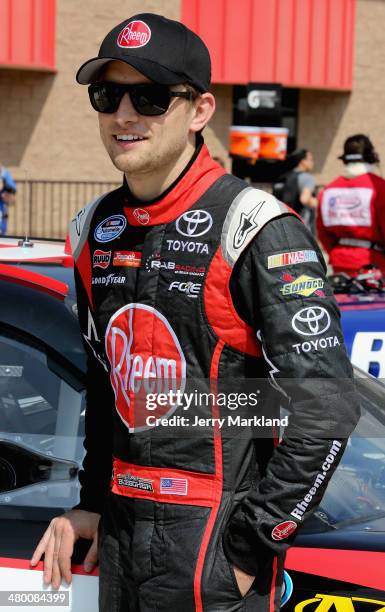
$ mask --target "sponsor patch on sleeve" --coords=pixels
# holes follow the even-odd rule
[[[288,273],[282,273],[281,279],[280,279],[283,285],[280,289],[280,291],[283,296],[300,295],[304,297],[308,297],[314,294],[320,297],[325,297],[325,294],[322,290],[324,286],[324,282],[322,278],[318,277],[316,278],[303,274],[296,278],[292,275]]]
[[[308,262],[319,262],[316,252],[313,250],[302,250],[300,251],[294,251],[275,254],[268,257],[267,268],[270,269],[289,266],[303,263]]]
[[[272,531],[271,536],[273,540],[278,541],[288,538],[297,528],[297,524],[293,521],[289,520],[276,525]]]

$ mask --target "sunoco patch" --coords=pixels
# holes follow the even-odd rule
[[[324,282],[322,278],[318,277],[316,278],[303,274],[297,278],[287,273],[283,273],[280,280],[284,283],[282,288],[279,289],[283,296],[294,295],[300,295],[306,297],[316,294],[319,297],[325,297],[325,294],[322,290],[324,286]]]

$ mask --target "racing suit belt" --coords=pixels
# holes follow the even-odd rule
[[[112,492],[121,496],[145,499],[157,502],[188,505],[211,507],[215,504],[218,486],[222,485],[216,474],[208,474],[163,467],[152,467],[133,464],[114,458],[111,488]]]

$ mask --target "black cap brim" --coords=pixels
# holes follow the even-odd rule
[[[186,82],[186,76],[175,73],[147,59],[127,56],[127,58],[116,58],[112,57],[102,58],[97,57],[89,60],[80,67],[76,75],[76,81],[80,84],[84,85],[89,84],[97,80],[101,70],[105,65],[111,61],[121,61],[133,67],[153,82],[168,85],[173,85]]]

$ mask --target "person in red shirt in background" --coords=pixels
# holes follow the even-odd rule
[[[369,138],[361,133],[348,137],[344,144],[344,153],[339,157],[344,163],[343,174],[324,187],[319,196],[320,203],[317,224],[318,237],[329,256],[329,262],[335,273],[345,272],[353,276],[357,275],[361,267],[372,263],[380,268],[385,276],[385,180],[374,173],[375,166],[379,164],[379,156]]]

